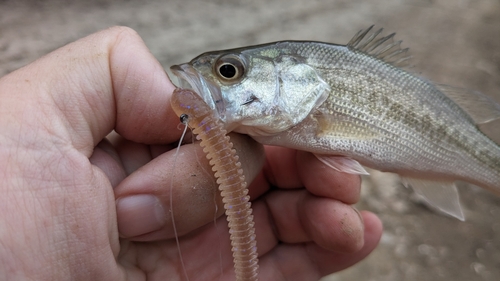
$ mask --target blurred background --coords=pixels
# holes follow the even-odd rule
[[[204,1],[175,0],[165,1],[141,1],[137,0],[119,1],[12,1],[0,0],[0,77],[65,44],[99,30],[116,25],[130,26],[140,34],[153,54],[166,69],[173,64],[185,62],[202,52],[287,39],[325,41],[344,44],[359,30],[374,24],[385,29],[386,33],[397,32],[397,40],[404,40],[402,47],[409,47],[414,58],[412,71],[437,82],[481,91],[500,102],[500,0],[331,0],[291,0],[287,1],[269,0],[241,1],[218,0]],[[469,281],[474,280],[500,280],[500,199],[476,187],[463,185],[459,187],[467,222],[461,222],[435,213],[426,208],[411,191],[402,187],[396,176],[373,171],[372,176],[363,180],[363,196],[358,208],[372,210],[382,218],[385,228],[381,243],[372,255],[354,267],[325,278],[321,281],[356,280],[376,281],[437,280]],[[500,133],[500,125],[498,123],[483,128],[491,133]]]

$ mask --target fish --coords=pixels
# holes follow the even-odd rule
[[[368,174],[364,167],[399,174],[403,185],[411,187],[436,209],[460,220],[465,220],[455,182],[462,181],[484,188],[500,196],[500,145],[480,131],[479,125],[500,120],[500,105],[489,97],[479,92],[435,83],[410,71],[408,65],[411,58],[408,48],[401,48],[402,41],[394,41],[395,33],[382,37],[382,29],[375,30],[372,26],[360,31],[345,45],[313,41],[284,41],[204,53],[186,63],[171,66],[172,73],[179,78],[181,86],[193,89],[208,105],[229,131],[246,134],[262,144],[285,147],[311,152],[321,161],[337,171],[354,174]]]

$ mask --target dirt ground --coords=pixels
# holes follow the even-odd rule
[[[101,29],[115,25],[125,25],[137,30],[153,53],[166,68],[173,64],[184,62],[204,51],[289,39],[328,41],[345,44],[358,30],[373,24],[385,28],[387,32],[397,32],[397,38],[404,40],[403,47],[411,47],[415,72],[438,82],[478,90],[500,101],[500,2],[496,0],[341,0],[337,1],[307,0],[280,1],[276,0],[236,1],[222,0],[200,1],[173,0],[169,1],[53,1],[0,1],[0,77],[67,43]],[[363,196],[358,208],[371,210],[379,215],[384,223],[385,231],[380,245],[369,258],[348,270],[326,277],[322,281],[354,280],[387,281],[423,280],[449,280],[460,281],[483,280],[500,280],[500,199],[476,187],[460,186],[462,201],[467,221],[461,222],[432,212],[418,201],[411,191],[402,187],[396,176],[373,171],[371,178],[364,179]],[[483,129],[500,133],[498,123]]]

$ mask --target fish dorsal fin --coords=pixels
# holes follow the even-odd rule
[[[351,174],[365,175],[369,175],[369,174],[360,163],[353,159],[344,156],[332,155],[326,155],[314,154],[321,162],[325,164],[329,167],[337,171],[346,173]]]
[[[426,203],[444,213],[463,221],[465,220],[460,204],[458,191],[453,181],[440,181],[403,177],[402,178],[403,184],[407,187],[411,186],[416,193],[423,197]]]
[[[409,62],[412,56],[408,54],[409,48],[401,49],[400,44],[401,46],[402,40],[394,42],[395,33],[393,33],[383,37],[379,36],[383,30],[382,28],[372,32],[374,25],[373,25],[364,30],[360,30],[347,44],[348,47],[359,51],[384,61],[385,62],[397,67],[404,67],[409,65]]]
[[[478,91],[473,91],[466,89],[444,85],[437,85],[438,88],[447,96],[451,99],[469,115],[473,119],[476,124],[484,124],[496,120],[500,119],[500,105],[491,98],[485,95]]]

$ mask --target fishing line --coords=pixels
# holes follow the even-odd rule
[[[215,231],[217,235],[218,244],[219,248],[219,259],[220,271],[219,280],[221,280],[223,275],[223,269],[222,252],[222,248],[221,235],[217,226],[217,219],[218,207],[216,198],[218,189],[214,189],[214,196],[213,196],[215,208],[214,216],[214,220],[213,220]]]
[[[180,149],[183,140],[187,131],[188,127],[188,115],[181,115],[180,120],[182,125],[184,123],[184,129],[179,141],[174,157],[174,161],[172,169],[172,173],[170,185],[170,199],[169,197],[170,205],[170,211],[176,244],[183,272],[187,281],[189,281],[189,279],[184,262],[180,246],[180,243],[176,226],[174,217],[173,206],[173,181],[177,159]]]

